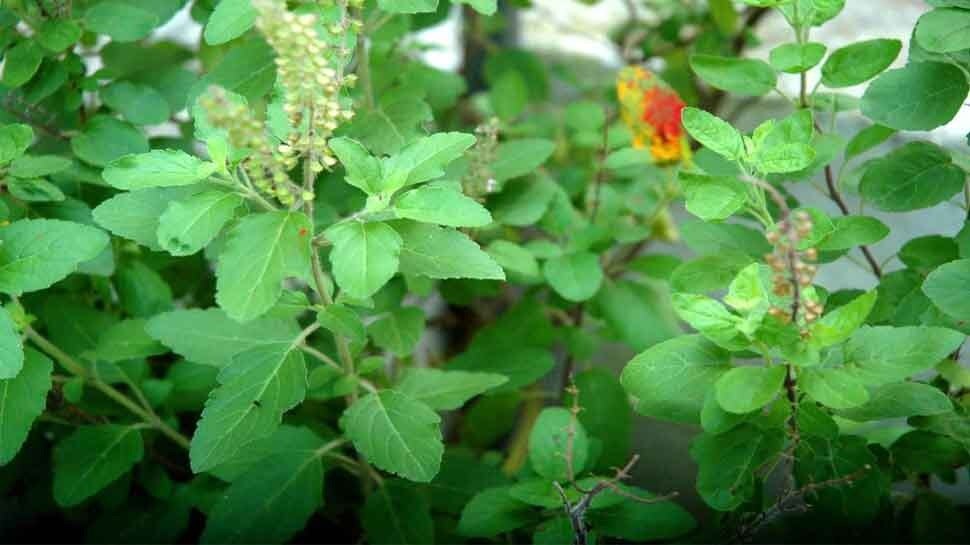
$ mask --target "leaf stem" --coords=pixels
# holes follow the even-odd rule
[[[73,374],[84,379],[97,389],[141,419],[149,426],[156,429],[184,449],[189,449],[190,440],[160,419],[154,412],[150,412],[109,384],[103,382],[90,374],[85,366],[29,326],[24,331],[27,337],[42,350],[56,360],[66,369]]]

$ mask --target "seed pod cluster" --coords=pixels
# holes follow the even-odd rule
[[[264,122],[256,118],[245,103],[231,100],[223,88],[212,85],[199,100],[199,105],[205,110],[208,123],[227,131],[229,143],[234,147],[249,150],[250,154],[244,162],[244,167],[256,189],[287,206],[295,202],[295,195],[300,190],[290,179],[285,161],[275,153],[267,136]]]
[[[816,264],[818,253],[815,248],[799,250],[799,243],[812,233],[813,225],[811,216],[806,211],[798,211],[777,224],[777,229],[769,232],[766,237],[773,248],[772,252],[765,255],[765,260],[772,271],[772,290],[775,295],[781,297],[791,297],[796,301],[789,310],[775,306],[769,310],[769,314],[787,323],[800,318],[807,324],[816,321],[821,315],[824,309],[820,303],[800,296],[804,289],[811,286],[818,270]]]
[[[313,172],[318,173],[333,166],[337,161],[328,146],[328,140],[340,124],[351,119],[354,114],[353,110],[340,100],[341,89],[354,85],[356,76],[344,74],[338,60],[346,57],[349,52],[341,47],[332,46],[323,39],[318,31],[318,16],[312,13],[296,14],[287,10],[283,0],[253,0],[253,6],[257,10],[256,27],[277,54],[275,60],[279,82],[284,92],[283,109],[295,131],[276,149],[291,169],[300,157],[309,162]],[[360,26],[359,22],[345,16],[344,21],[332,26],[329,31],[336,39],[336,43],[345,43],[344,37],[351,27]]]
[[[476,127],[475,133],[477,137],[476,145],[468,152],[469,167],[462,181],[465,194],[478,198],[482,198],[498,190],[498,185],[490,166],[496,160],[499,131],[499,123],[497,118],[492,118]]]

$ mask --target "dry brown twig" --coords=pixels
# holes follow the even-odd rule
[[[579,390],[570,376],[570,383],[565,392],[573,396],[569,410],[571,415],[566,430],[566,442],[564,456],[567,469],[568,485],[582,495],[576,502],[570,501],[566,491],[560,483],[554,480],[553,484],[562,499],[564,511],[573,530],[573,545],[586,545],[589,541],[589,529],[586,524],[585,517],[595,498],[600,494],[608,490],[624,498],[640,503],[650,504],[669,500],[679,495],[677,491],[660,496],[645,497],[630,493],[622,488],[618,483],[630,478],[632,469],[639,460],[639,454],[634,454],[622,468],[615,468],[614,477],[599,479],[592,488],[585,488],[576,481],[574,463],[574,448],[578,415],[582,410],[578,402]]]

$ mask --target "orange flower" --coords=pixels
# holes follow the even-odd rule
[[[676,92],[654,74],[642,67],[632,66],[621,69],[617,79],[617,94],[620,105],[622,118],[631,131],[633,137],[632,146],[638,149],[648,149],[656,163],[669,163],[682,161],[690,157],[690,149],[681,122],[681,113],[685,105]]]

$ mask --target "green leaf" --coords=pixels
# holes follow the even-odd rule
[[[576,252],[549,259],[544,263],[542,271],[549,284],[559,295],[568,300],[576,302],[588,300],[596,294],[602,284],[604,275],[598,256],[590,252]]]
[[[328,145],[345,169],[346,173],[344,180],[349,184],[360,189],[369,195],[373,195],[379,193],[381,189],[382,173],[380,161],[371,155],[364,146],[355,140],[349,138],[341,137],[329,140]]]
[[[33,179],[10,178],[7,182],[7,189],[12,196],[26,202],[61,202],[65,200],[65,196],[61,190],[55,185],[41,178]]]
[[[487,16],[495,15],[498,3],[497,0],[453,0],[457,3],[467,4],[480,13]]]
[[[311,224],[303,213],[280,211],[249,215],[240,220],[229,233],[229,238],[225,248],[221,253],[216,271],[217,281],[216,301],[230,317],[238,321],[248,321],[265,313],[277,302],[282,292],[282,281],[288,277],[300,277],[305,275],[310,259]]]
[[[549,140],[541,139],[512,139],[499,144],[496,150],[496,158],[491,167],[492,174],[497,182],[504,182],[511,179],[520,177],[534,172],[551,157],[556,147],[555,143]]]
[[[762,430],[750,424],[742,424],[720,435],[701,434],[692,442],[689,453],[699,466],[696,487],[701,496],[708,505],[718,511],[731,511],[738,507],[755,494],[755,473],[762,465],[781,451],[784,441],[784,436],[780,430]]]
[[[926,208],[947,200],[963,188],[966,173],[952,162],[952,157],[947,151],[929,142],[916,141],[906,144],[880,159],[873,161],[864,173],[860,185],[860,193],[868,201],[881,210],[897,212]]]
[[[44,51],[38,44],[30,40],[23,40],[16,45],[6,50],[4,56],[4,63],[2,75],[0,75],[0,84],[6,87],[13,88],[20,87],[29,81],[37,71],[44,57]]]
[[[377,545],[422,545],[434,542],[435,535],[434,522],[431,515],[431,507],[427,497],[422,491],[406,482],[392,479],[368,495],[361,513],[361,519],[368,542]]]
[[[716,88],[735,94],[745,96],[760,96],[766,94],[776,87],[777,76],[774,70],[769,64],[759,60],[725,57],[703,54],[695,54],[690,57],[690,66],[699,77],[707,83]]]
[[[263,458],[257,465],[234,480],[208,514],[205,529],[200,539],[201,543],[285,543],[304,527],[312,515],[323,503],[324,468],[321,460],[322,452],[317,448],[282,451]]]
[[[682,113],[682,121],[685,128],[693,138],[712,151],[726,158],[733,160],[739,159],[745,151],[741,133],[728,123],[713,115],[703,110],[687,106]]]
[[[557,407],[548,407],[541,411],[532,428],[529,438],[529,460],[536,473],[546,478],[563,482],[570,478],[566,458],[569,439],[569,430],[573,430],[572,443],[572,462],[573,478],[582,473],[586,466],[589,455],[590,444],[585,428],[575,419],[568,409]]]
[[[530,279],[538,277],[540,273],[538,262],[533,254],[527,249],[514,243],[504,240],[493,240],[485,250],[502,268],[511,273],[521,275]]]
[[[381,190],[390,193],[402,187],[413,185],[444,176],[443,168],[463,155],[465,151],[475,143],[475,137],[469,134],[452,132],[450,133],[438,133],[415,141],[400,152],[384,161],[384,179],[381,183]]]
[[[406,371],[395,389],[417,401],[421,402],[436,410],[454,410],[460,408],[470,399],[508,382],[508,378],[503,375],[492,373],[470,372],[434,369],[430,368],[413,368]]]
[[[703,295],[696,294],[676,293],[672,297],[673,307],[678,316],[706,337],[720,346],[730,350],[739,350],[744,348],[749,344],[738,329],[742,318],[731,313],[723,304],[716,300]]]
[[[109,237],[99,229],[68,221],[45,219],[19,220],[0,230],[0,292],[16,295],[44,289],[61,280],[77,270],[78,265],[97,257],[108,245]]]
[[[137,129],[128,123],[103,115],[98,115],[91,119],[85,126],[82,132],[71,139],[71,148],[78,158],[92,165],[102,167],[128,154],[143,154],[148,152],[150,147],[146,137]]]
[[[807,42],[805,43],[789,43],[778,46],[770,51],[769,60],[772,67],[779,71],[789,73],[798,73],[805,72],[818,64],[824,56],[827,49],[825,45],[817,42]]]
[[[4,307],[0,306],[0,380],[15,378],[20,372],[23,367],[24,359],[24,349],[19,332],[14,322],[9,313]]]
[[[393,208],[398,217],[427,223],[431,223],[454,227],[482,227],[488,225],[492,222],[492,217],[488,210],[476,201],[464,195],[460,191],[440,185],[428,184],[403,194],[396,201]]]
[[[850,249],[857,246],[874,244],[887,237],[890,232],[889,227],[876,218],[868,216],[856,216],[851,215],[838,217],[832,219],[834,230],[819,243],[817,249],[827,251],[834,251]]]
[[[578,403],[582,410],[579,415],[579,420],[593,440],[599,440],[602,448],[591,470],[608,470],[614,467],[620,467],[628,461],[631,440],[632,410],[626,394],[614,372],[598,367],[593,367],[576,375],[574,381],[579,393]],[[572,402],[571,395],[564,400],[565,405]]]
[[[899,54],[902,46],[901,41],[894,39],[873,39],[854,43],[836,50],[831,54],[822,67],[822,83],[831,88],[841,88],[860,84],[880,74],[890,66]]]
[[[9,167],[8,174],[15,177],[24,178],[35,178],[49,175],[57,173],[71,167],[72,163],[70,159],[65,158],[53,155],[24,155],[13,160]]]
[[[152,187],[181,186],[194,184],[204,180],[214,173],[217,167],[214,163],[206,162],[179,150],[154,150],[147,153],[127,155],[111,162],[103,172],[103,179],[114,187],[127,190],[134,190]]]
[[[374,222],[346,221],[332,226],[325,232],[334,247],[330,254],[330,258],[336,283],[350,295],[357,298],[370,297],[388,282],[398,271],[402,244],[402,237],[386,223]]]
[[[798,379],[798,385],[812,398],[825,406],[836,409],[846,409],[858,406],[867,402],[869,395],[862,381],[846,369],[809,368],[800,373]]]
[[[251,101],[261,98],[272,89],[276,78],[275,52],[263,39],[251,39],[243,41],[230,49],[209,72],[200,79],[189,89],[187,103],[195,104],[197,98],[213,84],[242,96]]]
[[[109,35],[115,42],[132,42],[144,38],[150,34],[152,30],[162,22],[156,13],[129,2],[125,2],[118,0],[107,0],[93,5],[85,11],[84,22],[87,30],[92,32]]]
[[[31,144],[33,140],[33,131],[29,126],[21,124],[11,124],[0,127],[0,165],[3,165],[21,156]]]
[[[897,257],[909,268],[919,272],[925,273],[950,262],[959,259],[959,248],[957,243],[953,238],[936,235],[929,235],[914,238],[905,243],[897,253]]]
[[[12,461],[23,444],[34,421],[45,410],[47,397],[52,385],[51,376],[53,365],[49,358],[28,347],[23,353],[24,359],[22,368],[15,377],[0,380],[0,466]]]
[[[510,487],[495,487],[480,491],[467,503],[462,511],[457,530],[460,535],[471,537],[488,538],[532,524],[537,520],[538,516],[530,506],[512,497],[509,492]]]
[[[819,348],[823,348],[841,343],[849,338],[853,332],[863,325],[876,302],[877,292],[873,290],[861,295],[850,302],[826,314],[819,320],[811,324],[809,331],[811,344]]]
[[[845,150],[845,156],[846,160],[856,157],[874,148],[887,140],[894,135],[898,131],[878,124],[873,124],[858,132],[848,143]]]
[[[434,12],[437,8],[439,0],[378,0],[378,6],[381,10],[393,13],[406,13],[410,14],[417,13]]]
[[[206,43],[210,45],[218,45],[239,37],[252,27],[255,21],[257,13],[253,7],[251,0],[221,0],[210,15],[203,34]]]
[[[439,427],[440,417],[429,407],[395,390],[386,390],[378,393],[371,393],[357,401],[346,410],[340,420],[340,425],[359,452],[371,463],[382,469],[413,481],[430,482],[438,472],[444,448]]]
[[[35,38],[39,44],[50,52],[59,53],[72,46],[81,38],[83,31],[76,21],[68,19],[48,19],[42,23],[37,31]]]
[[[970,296],[967,292],[968,281],[970,281],[970,259],[963,259],[948,263],[936,269],[927,276],[922,286],[922,290],[935,306],[952,317],[959,320],[967,320],[970,316]]]
[[[588,513],[590,524],[598,534],[640,543],[653,541],[670,540],[687,535],[697,526],[695,519],[687,510],[671,501],[644,502],[636,501],[625,501],[619,505],[604,509],[593,510]],[[631,487],[624,487],[626,493],[633,494],[636,498],[650,499],[656,497],[649,492]]]
[[[847,485],[821,488],[813,496],[813,508],[817,509],[822,519],[839,523],[847,518],[854,525],[866,524],[873,519],[889,496],[889,483],[877,466],[877,461],[863,437],[841,436],[834,441],[808,437],[801,441],[795,455],[799,461],[795,468],[798,486],[814,483],[834,481],[843,481],[851,476],[859,475],[853,481],[851,486]]]
[[[494,349],[483,349],[479,352],[468,352],[451,361],[446,367],[450,370],[458,370],[493,373],[502,375],[508,378],[508,382],[499,388],[500,391],[508,391],[532,384],[545,375],[556,365],[547,349],[530,346],[515,347],[510,345],[502,350]]]
[[[888,71],[870,84],[862,99],[861,106],[862,113],[877,123],[899,130],[930,130],[943,125],[953,119],[962,106],[970,90],[970,86],[964,73],[954,65],[935,62],[917,62],[900,69]]]
[[[336,335],[340,335],[345,337],[353,342],[362,342],[366,341],[366,331],[363,322],[356,312],[350,308],[338,303],[328,305],[322,310],[317,313],[317,320],[322,326]]]
[[[173,255],[182,256],[194,254],[209,244],[235,216],[238,208],[244,203],[244,199],[236,193],[214,190],[206,190],[177,201],[172,201],[160,217],[157,234],[159,246]]]
[[[870,401],[861,406],[840,412],[839,416],[857,421],[865,421],[898,418],[907,418],[913,416],[926,416],[947,413],[953,410],[953,406],[946,394],[935,387],[917,382],[901,382],[882,386],[871,393]]]
[[[231,363],[220,371],[218,378],[220,385],[210,393],[192,440],[189,454],[192,470],[197,473],[209,470],[233,458],[250,443],[270,435],[279,427],[283,413],[304,401],[307,385],[307,372],[302,353],[291,345],[276,344],[253,347],[234,356]]]
[[[394,228],[403,242],[400,257],[400,272],[407,274],[412,274],[440,279],[457,278],[466,278],[494,280],[505,280],[505,274],[501,267],[471,239],[460,231],[409,221],[399,221],[394,223]]]
[[[432,120],[433,114],[429,105],[418,97],[402,92],[382,96],[380,105],[372,110],[364,110],[356,116],[353,123],[347,126],[346,134],[360,141],[376,154],[394,154],[425,133],[421,125]]]
[[[200,189],[196,186],[168,188],[151,188],[122,193],[104,201],[93,210],[93,220],[116,235],[133,240],[153,250],[161,250],[158,241],[159,220],[172,201],[189,197]]]
[[[730,369],[730,353],[698,335],[683,335],[656,345],[637,356],[627,364],[621,375],[621,383],[627,392],[638,399],[636,410],[645,415],[682,422],[697,422],[707,393],[719,378]]]
[[[165,123],[171,115],[168,103],[163,95],[150,86],[123,81],[114,83],[100,90],[100,95],[105,104],[121,114],[131,123],[137,125],[151,125]]]
[[[863,328],[855,332],[846,344],[844,350],[846,363],[851,366],[860,379],[873,386],[902,380],[914,374],[931,368],[958,349],[964,342],[965,336],[958,331],[937,327],[899,327],[879,326]]]
[[[747,188],[745,183],[733,177],[711,176],[681,171],[679,177],[686,200],[686,207],[689,212],[706,221],[724,220],[744,208],[747,202]]]
[[[148,357],[165,353],[166,349],[145,331],[146,319],[129,319],[115,323],[100,335],[95,352],[97,359],[113,363],[121,361]]]
[[[126,473],[143,458],[144,450],[142,437],[137,426],[105,425],[80,427],[55,447],[53,458],[53,495],[56,502],[63,507],[75,506],[100,491]]]
[[[787,143],[779,145],[767,146],[758,149],[754,157],[755,167],[765,174],[780,174],[796,172],[804,169],[811,165],[816,156],[815,150],[812,146],[802,143]]]
[[[425,327],[425,318],[424,313],[420,308],[412,307],[400,307],[392,310],[368,326],[368,331],[373,338],[376,345],[391,352],[399,357],[406,357],[411,355],[420,339]]]
[[[923,14],[919,19],[916,26],[914,37],[921,47],[928,51],[938,53],[950,53],[970,49],[970,10],[945,8],[943,9],[935,9]]]
[[[718,379],[715,385],[716,397],[719,405],[730,413],[740,414],[751,412],[765,406],[780,393],[786,374],[785,368],[781,366],[771,367],[737,367],[730,370]]]

